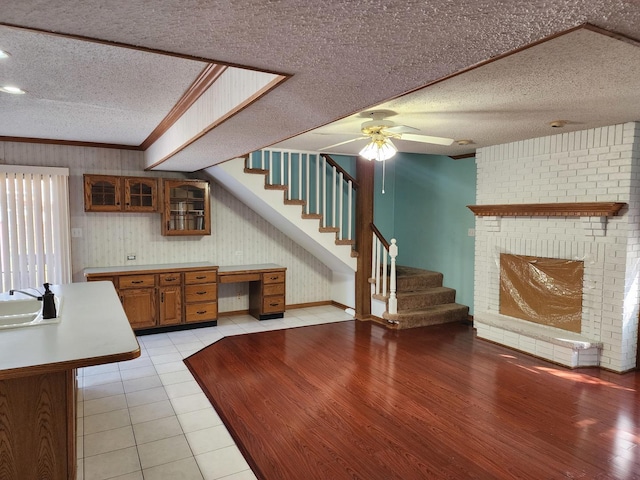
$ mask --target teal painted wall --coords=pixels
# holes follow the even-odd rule
[[[396,237],[399,249],[398,264],[443,272],[445,286],[456,289],[456,302],[469,306],[473,314],[474,244],[474,237],[468,237],[468,230],[475,228],[475,217],[466,205],[475,204],[476,166],[474,158],[456,160],[443,156],[400,153],[386,164],[385,194],[381,194],[381,168],[376,169],[375,223],[383,225],[386,239]],[[393,218],[391,227],[388,221]]]

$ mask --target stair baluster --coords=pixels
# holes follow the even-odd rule
[[[373,281],[371,289],[372,295],[381,295],[387,298],[387,305],[388,313],[393,314],[397,313],[396,282],[396,258],[398,254],[398,248],[396,243],[396,239],[392,239],[390,244],[386,241],[378,229],[372,223],[371,227],[373,234],[372,257],[372,277]]]
[[[390,284],[390,293],[388,305],[388,309],[390,314],[397,314],[396,282],[396,258],[398,254],[398,248],[396,244],[396,240],[395,238],[391,240],[391,244],[389,248],[389,255],[391,259]]]

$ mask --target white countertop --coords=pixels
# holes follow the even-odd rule
[[[192,262],[188,263],[155,264],[151,265],[134,265],[120,266],[98,267],[84,268],[84,275],[109,274],[119,272],[126,272],[149,271],[160,270],[164,271],[174,269],[216,268],[216,265],[209,262]]]
[[[220,266],[218,269],[218,273],[239,272],[247,271],[264,270],[281,269],[286,268],[276,264],[269,263],[265,264],[248,264],[242,265]]]
[[[0,379],[99,364],[138,357],[140,353],[138,343],[128,321],[112,283],[100,281],[51,286],[52,292],[62,300],[59,315],[60,323],[16,328],[0,329]],[[9,295],[2,293],[0,301]]]

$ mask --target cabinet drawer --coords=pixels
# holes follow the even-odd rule
[[[89,282],[98,281],[109,281],[116,285],[116,282],[113,276],[90,276],[92,277],[87,277],[87,281]]]
[[[255,281],[260,281],[260,273],[242,273],[240,274],[225,274],[221,275],[220,283],[239,283]]]
[[[263,302],[263,314],[284,312],[285,308],[285,301],[284,296],[272,296],[270,297],[264,297]]]
[[[120,289],[134,288],[149,287],[155,287],[155,275],[128,275],[126,276],[120,276],[118,281]]]
[[[185,285],[185,302],[188,303],[200,302],[215,301],[217,300],[217,284],[213,283],[214,284],[190,285]]]
[[[161,286],[177,285],[181,283],[181,273],[163,273],[159,275],[159,282]]]
[[[281,283],[285,282],[285,273],[283,272],[275,272],[271,273],[267,273],[263,274],[263,283],[267,284],[274,283]]]
[[[208,303],[188,304],[186,306],[186,322],[195,322],[217,320],[217,302],[206,302]]]
[[[217,279],[217,271],[213,270],[213,271],[184,272],[184,284],[216,283]]]
[[[276,283],[272,284],[265,284],[263,288],[263,293],[265,296],[274,295],[284,295],[285,291],[285,284],[283,283]]]

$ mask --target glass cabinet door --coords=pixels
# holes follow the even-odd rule
[[[118,176],[98,175],[84,175],[84,195],[85,211],[100,211],[104,212],[121,210],[121,197],[120,180]]]
[[[209,183],[205,181],[183,180],[164,180],[163,219],[163,235],[209,235],[211,231],[210,227],[209,194]]]
[[[131,177],[124,177],[124,193],[125,197],[124,206],[124,211],[139,212],[154,212],[158,210],[157,193],[157,179],[153,178]]]

